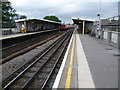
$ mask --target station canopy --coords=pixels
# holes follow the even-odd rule
[[[84,22],[82,21],[91,22],[92,23],[96,21],[94,20],[88,19],[76,18],[72,18],[72,19],[74,23],[75,24],[79,24]]]
[[[51,20],[39,19],[18,19],[20,20],[15,20],[15,22],[19,22],[28,21],[39,21],[37,22],[41,21],[43,22],[50,23],[61,24],[60,22],[50,21]]]

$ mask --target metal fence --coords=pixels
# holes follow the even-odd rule
[[[101,30],[106,30],[113,31],[117,31],[118,33],[120,25],[119,22],[119,20],[120,16],[115,16],[113,17],[112,17],[104,19],[101,20]]]
[[[101,20],[101,29],[97,29],[97,26],[95,22],[94,26],[93,31],[96,37],[102,39],[106,40],[108,43],[109,44],[115,44],[115,47],[116,45],[119,49],[120,47],[120,16],[118,16],[120,15],[116,16],[104,19]]]

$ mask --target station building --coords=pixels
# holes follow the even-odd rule
[[[60,27],[61,23],[48,20],[34,19],[22,19],[14,21],[16,22],[16,24],[18,32],[27,33],[25,32],[39,31],[47,30],[52,29],[58,29]]]
[[[80,33],[85,34],[91,33],[89,32],[93,29],[93,25],[94,21],[93,20],[85,19],[76,18],[72,18],[72,19],[75,25],[76,23],[78,26],[78,30],[79,28]]]

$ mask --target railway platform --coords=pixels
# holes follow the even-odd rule
[[[114,55],[117,53],[118,53],[117,48],[114,47],[109,45],[105,42],[103,40],[97,39],[88,35],[83,35],[78,33],[76,28],[72,37],[68,47],[65,55],[61,66],[57,76],[54,83],[53,88],[118,88],[118,56]]]
[[[40,33],[48,32],[52,31],[56,31],[58,29],[51,29],[53,30],[48,30],[35,32],[23,33],[19,33],[6,35],[0,35],[0,40],[9,39],[11,39],[25,36],[32,35]]]

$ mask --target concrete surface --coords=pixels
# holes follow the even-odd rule
[[[70,76],[71,77],[70,82],[70,87],[68,88],[118,88],[118,56],[115,56],[116,52],[117,54],[118,52],[117,48],[114,47],[110,45],[108,45],[108,43],[102,40],[91,37],[89,35],[75,34],[74,32],[74,36],[76,36],[75,43],[74,56],[72,66],[72,72],[71,76],[67,74],[69,67],[70,59],[71,55],[72,43],[69,50],[69,51],[64,68],[63,73],[62,71],[62,76],[61,76],[59,84],[57,88],[65,88],[66,80],[66,78]],[[59,74],[58,75],[59,77]]]

